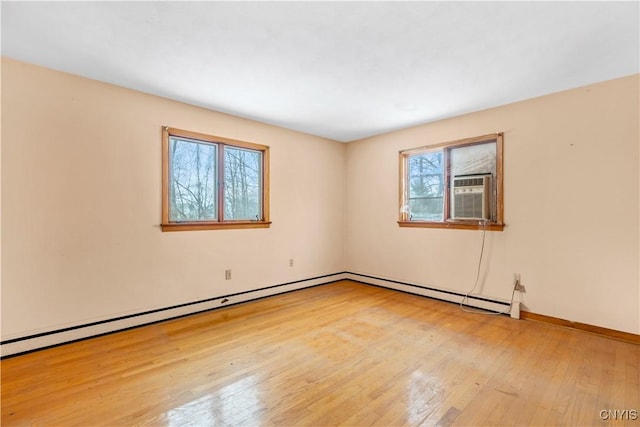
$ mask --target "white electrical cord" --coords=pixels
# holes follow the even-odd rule
[[[473,288],[468,291],[465,295],[461,301],[459,305],[461,310],[468,313],[478,314],[493,315],[507,314],[510,310],[513,304],[515,294],[516,286],[514,286],[511,297],[511,300],[509,304],[508,309],[499,312],[488,310],[484,311],[476,310],[469,310],[464,308],[464,303],[468,300],[471,293],[475,290],[478,285],[484,251],[485,243],[486,232],[489,220],[485,219],[483,223],[484,224],[482,236],[482,242],[480,254],[478,262],[476,277],[475,282]]]

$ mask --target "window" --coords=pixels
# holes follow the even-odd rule
[[[268,147],[256,144],[165,127],[163,131],[163,192],[162,231],[201,230],[227,228],[262,228],[269,227],[268,196]]]
[[[400,215],[399,226],[404,227],[454,228],[463,229],[479,229],[484,228],[501,231],[504,227],[503,218],[503,168],[502,164],[503,136],[501,133],[400,151]]]

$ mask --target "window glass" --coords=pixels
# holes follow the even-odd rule
[[[258,151],[236,148],[224,147],[224,216],[225,220],[258,220],[262,217],[261,208],[261,199],[262,153]]]
[[[495,176],[496,172],[496,142],[485,143],[467,146],[457,147],[451,149],[451,172],[453,176],[481,174],[489,173]]]
[[[216,186],[215,186],[217,147],[211,144],[171,137],[169,147],[170,163],[169,186],[170,192],[169,196],[170,200],[169,215],[171,221],[192,221],[215,220],[217,211],[216,202]]]
[[[437,152],[430,152],[412,156],[408,158],[409,192],[409,215],[412,220],[427,220],[442,221],[443,217],[443,201],[445,185],[443,170],[443,154],[441,150]]]

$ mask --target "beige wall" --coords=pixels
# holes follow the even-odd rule
[[[638,76],[620,79],[375,137],[347,145],[4,59],[2,63],[2,335],[4,339],[348,270],[463,293],[473,286],[482,235],[476,231],[398,228],[398,150],[500,131],[505,132],[505,232],[488,232],[481,295],[508,300],[514,271],[520,273],[527,290],[523,300],[529,311],[640,334],[640,258]],[[271,229],[161,233],[160,228],[160,141],[162,124],[271,146]],[[224,269],[233,269],[233,281],[224,281]],[[288,268],[288,258],[295,258],[295,268]]]
[[[345,145],[340,143],[294,132],[10,60],[2,60],[2,338],[6,338],[210,298],[217,296],[344,271]],[[161,201],[161,129],[163,125],[259,143],[271,146],[271,229],[201,231],[164,233],[159,229]],[[233,280],[224,281],[224,269],[233,269]],[[288,259],[294,257],[295,267],[289,268]]]
[[[399,228],[396,222],[398,218],[398,150],[502,131],[505,136],[505,232],[487,232],[486,250],[481,295],[503,299],[510,299],[514,273],[520,273],[527,292],[523,296],[524,310],[633,333],[640,333],[639,224],[639,79],[636,75],[387,134],[347,144],[347,263],[349,271],[467,293],[474,283],[482,236],[480,231]]]

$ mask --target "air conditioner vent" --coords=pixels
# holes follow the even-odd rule
[[[479,186],[483,186],[484,184],[484,177],[479,177],[481,178],[458,178],[454,179],[454,187],[458,187]]]

